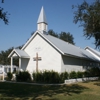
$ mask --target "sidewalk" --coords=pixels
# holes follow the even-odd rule
[[[0,81],[0,82],[11,83],[23,84],[34,85],[64,85],[64,83],[58,84],[52,84],[40,83],[32,83],[24,82],[20,82],[8,81]]]

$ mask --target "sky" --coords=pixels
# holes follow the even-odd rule
[[[87,46],[89,46],[95,49],[95,45],[92,43],[94,43],[94,39],[87,40],[83,35],[83,28],[78,26],[80,25],[78,24],[74,24],[73,22],[74,16],[73,12],[74,14],[75,9],[72,9],[72,5],[82,4],[83,0],[4,0],[4,3],[1,3],[0,1],[0,7],[3,7],[5,12],[6,10],[10,15],[7,16],[9,20],[9,24],[7,25],[6,26],[2,20],[0,20],[0,51],[4,51],[12,47],[17,47],[22,45],[26,43],[27,40],[31,37],[31,33],[36,31],[37,29],[37,22],[42,6],[44,7],[44,12],[45,10],[46,17],[48,24],[48,30],[51,29],[56,32],[58,33],[63,32],[69,32],[73,35],[75,44],[77,46],[84,49]],[[94,1],[95,0],[85,0],[90,3]]]

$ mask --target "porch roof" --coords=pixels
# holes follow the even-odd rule
[[[8,55],[8,59],[9,58],[13,57],[11,56],[15,57],[17,56],[21,58],[30,58],[30,57],[25,51],[18,49],[13,49],[13,51]],[[14,55],[15,53],[15,56]]]

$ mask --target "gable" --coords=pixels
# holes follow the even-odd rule
[[[31,45],[29,44],[34,40],[37,35],[38,35],[48,43],[61,54],[65,54],[58,48],[50,41],[44,36],[44,33],[39,32],[41,31],[36,31],[26,43],[22,48],[22,50],[24,50],[29,46],[27,45]],[[45,35],[47,35],[46,32]],[[39,39],[38,42],[39,44]]]
[[[59,53],[60,55],[60,52],[50,43],[43,37],[39,34],[37,34],[39,33],[35,34],[33,38],[30,42],[31,43],[27,43],[29,44],[24,48],[24,51],[28,53],[30,57],[31,56],[35,56],[36,55],[32,55],[36,52],[41,52],[42,51],[45,55],[45,51],[46,52],[50,51],[48,55],[51,54],[53,53],[51,52],[55,52],[54,51]]]
[[[18,49],[13,49],[12,51],[8,56],[8,58],[13,57],[11,56],[16,57],[18,57],[16,56],[23,58],[29,58],[29,56],[25,51]]]

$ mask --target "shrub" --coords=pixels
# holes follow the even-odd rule
[[[11,80],[13,76],[11,72],[8,72],[7,75],[7,80],[11,81]]]
[[[84,77],[89,77],[90,75],[91,74],[87,71],[84,71],[83,73]]]
[[[40,72],[34,72],[33,74],[33,78],[35,82],[48,83],[59,83],[60,82],[59,78],[60,80],[59,75],[59,73],[57,72],[52,71],[54,70],[50,71],[44,70],[46,71]]]
[[[72,79],[76,79],[77,77],[77,73],[74,71],[73,70],[70,74],[69,78]]]
[[[43,81],[43,77],[42,72],[38,72],[33,74],[36,76],[33,77],[36,82],[40,82]]]
[[[61,73],[60,76],[60,82],[64,82],[64,80],[68,79],[69,74],[65,71],[66,72]]]
[[[51,72],[46,70],[43,72],[43,82],[47,83],[51,83],[51,77],[50,79],[51,75]]]
[[[90,75],[93,76],[100,76],[100,69],[98,67],[94,67],[89,70],[90,71]]]
[[[78,70],[77,74],[77,78],[82,78],[83,76],[83,72],[79,72]]]
[[[16,81],[23,82],[27,82],[31,81],[31,76],[28,71],[24,71],[22,72],[18,72],[20,73],[16,74]]]
[[[56,72],[52,70],[53,71],[45,71],[43,72],[43,76],[44,82],[49,83],[59,83],[59,76],[58,72]]]
[[[59,83],[60,81],[59,73],[52,70],[51,72],[50,79],[50,83]]]
[[[100,76],[100,69],[98,67],[94,67],[90,69],[88,69],[88,70],[84,72],[84,76],[87,77],[93,77]]]

